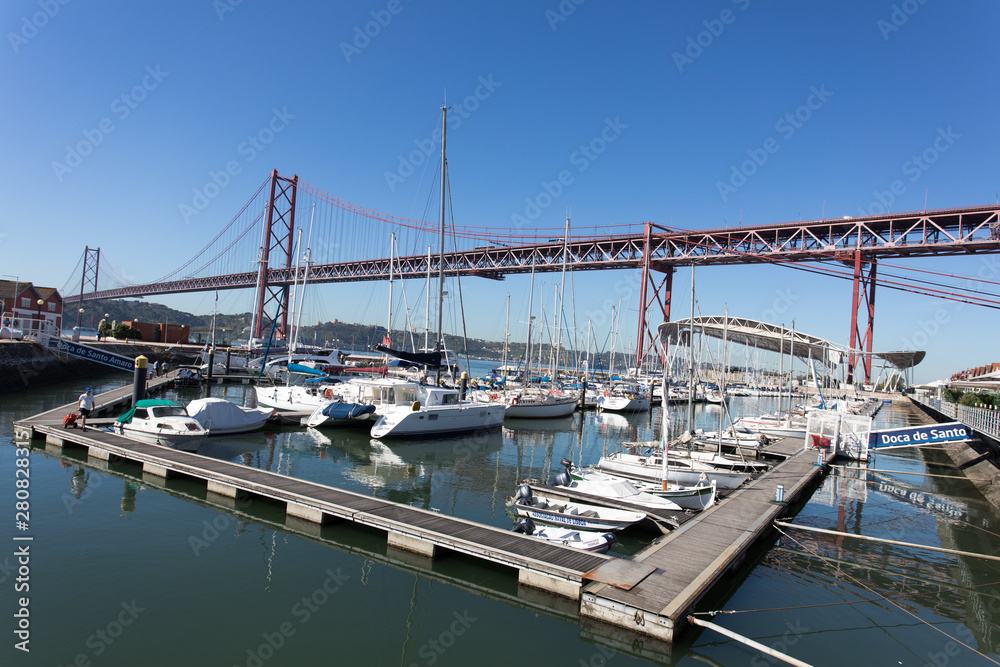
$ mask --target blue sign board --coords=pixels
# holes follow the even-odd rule
[[[69,341],[63,340],[62,344],[67,353],[80,358],[114,367],[124,371],[134,372],[134,359],[123,356],[92,347]]]
[[[926,445],[947,442],[962,441],[972,439],[974,435],[969,427],[959,422],[953,422],[923,426],[880,430],[870,432],[869,448],[882,448]]]

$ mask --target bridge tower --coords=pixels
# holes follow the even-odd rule
[[[86,245],[83,260],[80,295],[76,301],[77,307],[77,323],[78,331],[82,324],[82,313],[79,309],[83,304],[82,296],[89,286],[91,292],[96,292],[99,272],[100,248],[91,249]],[[69,298],[64,301],[67,302],[72,298]]]
[[[847,383],[853,383],[855,368],[860,358],[864,372],[864,382],[871,382],[873,332],[875,309],[875,296],[877,259],[874,255],[869,259],[863,259],[860,248],[853,252],[853,258],[848,254],[842,261],[849,266],[853,263],[854,272],[852,294],[851,329],[849,336],[850,351],[848,356]],[[867,317],[867,328],[861,332],[859,316],[862,306],[866,309]]]
[[[276,268],[290,269],[292,264],[297,175],[290,179],[280,176],[276,170],[272,170],[268,207],[264,217],[258,274],[258,280],[253,337],[260,338],[264,327],[263,318],[269,307],[273,307],[272,322],[277,321],[277,330],[281,338],[287,337],[289,289],[288,282],[270,282],[269,270],[273,259]]]
[[[643,358],[650,349],[658,347],[659,339],[656,328],[651,328],[647,318],[651,307],[658,304],[663,323],[669,321],[674,269],[670,264],[658,269],[651,260],[652,250],[652,223],[645,223],[639,318],[637,335],[636,368],[641,367]],[[653,270],[662,271],[663,275],[658,284],[654,278]]]

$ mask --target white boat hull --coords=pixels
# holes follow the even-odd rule
[[[196,451],[202,443],[205,436],[204,432],[180,433],[150,432],[133,428],[127,424],[123,425],[116,423],[113,427],[114,432],[127,438],[145,443],[169,447],[183,451]]]
[[[424,437],[496,429],[501,428],[505,410],[503,405],[470,403],[466,405],[422,406],[415,410],[396,410],[383,415],[377,420],[371,430],[371,436],[375,438],[391,438]]]

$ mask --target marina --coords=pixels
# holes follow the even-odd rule
[[[226,527],[239,529],[234,538],[253,524],[291,538],[303,538],[309,543],[334,549],[341,553],[386,567],[402,574],[408,573],[419,581],[436,581],[458,591],[463,591],[490,604],[501,604],[504,608],[530,610],[557,623],[568,624],[576,628],[579,636],[589,638],[591,652],[598,650],[613,652],[605,655],[617,655],[621,651],[638,659],[670,664],[673,656],[683,655],[692,648],[690,641],[703,642],[698,631],[683,633],[670,644],[655,637],[647,630],[658,618],[664,624],[652,627],[664,636],[669,627],[665,621],[671,617],[681,619],[692,610],[680,602],[685,599],[694,602],[694,609],[699,611],[719,602],[720,584],[711,585],[711,576],[722,576],[722,582],[731,581],[733,576],[742,577],[749,568],[751,572],[764,553],[772,553],[766,547],[775,537],[764,534],[766,539],[748,550],[738,548],[729,550],[730,561],[717,555],[710,560],[704,548],[714,541],[722,554],[730,544],[737,544],[740,536],[751,545],[755,541],[753,530],[767,531],[771,518],[790,512],[810,511],[772,504],[774,484],[782,483],[791,491],[793,478],[798,478],[807,488],[800,501],[808,508],[809,488],[818,481],[823,487],[833,483],[834,477],[823,483],[821,468],[815,466],[815,455],[788,459],[775,468],[773,481],[768,481],[766,476],[759,478],[749,486],[725,498],[712,510],[694,520],[688,516],[662,538],[656,538],[654,533],[636,533],[630,537],[627,530],[622,536],[624,542],[615,547],[610,560],[651,571],[658,575],[644,577],[629,591],[607,584],[583,582],[583,586],[575,596],[556,595],[519,582],[520,577],[510,565],[483,560],[481,565],[474,565],[479,558],[446,545],[439,545],[435,558],[417,554],[411,542],[407,548],[400,549],[391,544],[390,530],[394,528],[414,532],[396,521],[412,512],[423,520],[435,523],[447,518],[437,507],[418,500],[417,505],[423,505],[432,511],[417,511],[381,501],[373,503],[384,508],[374,512],[356,509],[347,512],[343,501],[324,506],[330,513],[323,523],[315,521],[315,515],[305,520],[289,509],[289,489],[279,488],[260,493],[275,476],[247,466],[247,460],[241,456],[233,458],[234,449],[222,459],[240,461],[238,465],[210,459],[207,466],[195,465],[194,468],[207,467],[226,471],[217,481],[220,485],[211,490],[205,478],[187,474],[164,477],[156,474],[153,466],[186,468],[193,460],[203,465],[205,457],[167,450],[168,457],[161,457],[158,447],[132,443],[137,449],[119,449],[118,453],[101,459],[100,449],[111,453],[116,447],[111,440],[114,436],[89,429],[83,432],[63,431],[54,423],[39,426],[48,438],[50,428],[55,441],[66,435],[69,440],[83,435],[95,441],[87,445],[98,457],[87,455],[88,450],[64,441],[62,446],[40,440],[31,441],[39,454],[74,467],[82,466],[94,483],[94,475],[124,476],[126,489],[130,486],[162,491],[166,494],[211,510],[216,519],[208,518],[207,528],[203,525],[186,540],[190,552],[209,553],[220,538],[224,539],[212,522],[226,532]],[[323,492],[336,494],[340,500],[364,489],[375,489],[375,496],[383,495],[377,489],[396,487],[407,478],[412,478],[419,497],[423,496],[420,469],[429,465],[439,467],[436,478],[445,470],[457,465],[456,471],[465,468],[481,454],[489,461],[504,462],[498,471],[508,482],[495,485],[496,490],[483,497],[488,506],[498,503],[502,508],[505,497],[512,495],[518,478],[543,476],[546,469],[557,471],[558,467],[554,462],[543,463],[537,460],[534,466],[521,472],[504,470],[516,461],[501,453],[517,441],[518,453],[524,447],[535,448],[534,442],[543,442],[554,437],[576,439],[574,419],[565,424],[541,424],[539,429],[531,430],[520,419],[518,430],[490,436],[498,439],[477,444],[470,439],[458,439],[452,442],[436,443],[430,447],[419,443],[410,443],[393,449],[405,458],[398,464],[392,464],[389,458],[373,469],[350,462],[357,454],[351,454],[338,465],[347,467],[340,483],[356,490],[352,494],[344,490]],[[469,514],[452,508],[462,525],[477,524],[475,531],[485,530],[506,539],[530,540],[505,530],[496,530],[495,510],[485,515],[480,511]],[[640,437],[653,420],[651,415],[629,418],[624,429],[601,435],[599,430],[592,432],[588,439],[602,450],[606,445],[599,444],[604,437],[619,439]],[[234,467],[243,468],[247,477],[255,477],[251,494],[231,493],[237,481],[230,473]],[[275,453],[274,464],[267,466],[273,470],[283,468],[281,463],[289,454],[300,459],[305,451],[298,446],[288,449],[290,441],[279,448],[287,454]],[[742,528],[736,535],[728,532],[733,520],[725,513],[743,507]],[[801,443],[788,440],[778,444],[774,453],[783,455],[800,450]],[[597,413],[578,413],[577,419],[586,420],[585,433],[596,426]],[[232,398],[244,389],[242,385],[217,385],[219,391]],[[472,452],[473,459],[458,454],[453,464],[441,459],[441,452]],[[607,610],[617,608],[617,620],[638,628],[640,633],[609,621]],[[697,557],[670,558],[671,554],[681,553],[685,543],[698,552]],[[571,558],[596,559],[592,562],[610,562],[608,557],[594,554],[574,553]],[[264,442],[273,437],[265,434],[242,436],[248,440]],[[338,451],[330,445],[314,445],[310,448],[317,452]],[[210,443],[205,453],[219,455],[221,446]],[[361,495],[369,507],[375,500],[370,490]],[[49,411],[49,421],[55,421],[63,407]],[[564,550],[550,545],[537,544],[532,540],[531,547]],[[310,486],[315,488],[328,486],[331,478],[323,474],[323,484]],[[748,514],[758,514],[758,526],[747,520]],[[618,584],[622,585],[625,572],[618,572],[615,578]],[[358,522],[344,520],[350,513],[364,521]],[[482,577],[488,572],[491,584],[484,587]],[[703,418],[711,418],[711,408],[705,406]],[[733,497],[743,491],[744,499],[732,503]],[[360,455],[365,457],[374,456],[377,450],[372,443],[371,453]],[[231,442],[239,436],[223,436],[221,440]],[[307,470],[293,464],[292,470],[300,469],[299,477]],[[656,599],[675,603],[671,605],[655,603]],[[281,432],[275,434],[284,439],[282,432],[290,436],[295,431]],[[834,469],[835,479],[842,480],[841,473]],[[426,538],[430,535],[421,531],[417,537]],[[571,450],[565,450],[573,458],[579,457]],[[283,487],[294,480],[279,481]],[[638,625],[636,618],[646,623],[646,627]],[[149,503],[148,494],[140,494],[145,498],[144,503]],[[432,452],[436,453],[433,459],[425,458]],[[394,477],[408,469],[404,477]],[[738,596],[728,604],[738,604]],[[375,473],[370,472],[357,475],[367,468]],[[168,396],[174,396],[174,391],[166,390]],[[382,480],[373,487],[369,485],[377,480]],[[585,565],[579,564],[576,569],[583,570]],[[559,456],[561,447],[553,452]],[[351,480],[371,480],[359,483]],[[587,649],[581,646],[585,658]],[[137,451],[145,446],[145,453]],[[722,583],[722,591],[729,585]],[[967,513],[966,518],[976,520]]]
[[[752,486],[733,494],[725,502],[700,516],[696,523],[714,517],[707,530],[715,532],[717,525],[725,525],[741,539],[716,539],[713,544],[730,555],[727,559],[712,558],[713,566],[683,588],[693,587],[697,595],[685,597],[680,590],[668,592],[660,579],[675,579],[674,575],[667,576],[655,556],[663,544],[648,555],[644,550],[628,561],[610,561],[555,544],[524,538],[514,533],[352,493],[148,443],[139,442],[94,428],[71,431],[53,423],[53,416],[73,410],[72,403],[15,423],[15,440],[21,443],[43,438],[47,452],[75,446],[86,449],[88,457],[106,461],[115,458],[141,464],[143,473],[165,478],[181,475],[205,481],[207,493],[235,498],[259,495],[285,504],[286,516],[322,525],[340,519],[387,531],[387,544],[432,558],[445,549],[505,565],[517,571],[518,583],[579,601],[585,582],[602,582],[618,587],[625,580],[632,597],[602,596],[600,587],[589,591],[581,613],[605,620],[649,615],[649,622],[639,626],[658,639],[674,641],[688,611],[717,578],[742,559],[745,550],[750,548],[783,506],[750,503],[750,498],[762,499],[781,482],[787,490],[789,502],[797,503],[822,471],[815,466],[794,464],[805,452],[800,441],[791,441],[768,452],[787,459],[773,472],[766,473]],[[678,531],[673,537],[701,554],[691,562],[706,558],[703,540],[692,531]],[[676,600],[681,615],[671,610],[659,616],[648,600]],[[106,410],[121,404],[121,390],[97,397],[97,405]],[[672,517],[654,513],[654,520],[668,522],[674,529],[690,518],[679,510]],[[624,603],[624,616],[599,609]],[[683,554],[683,547],[671,545],[670,552]],[[164,378],[153,389],[161,388],[171,378]]]

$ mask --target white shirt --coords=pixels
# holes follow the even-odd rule
[[[94,406],[94,396],[89,393],[83,393],[79,398],[79,407],[85,409],[89,410],[93,410]]]

